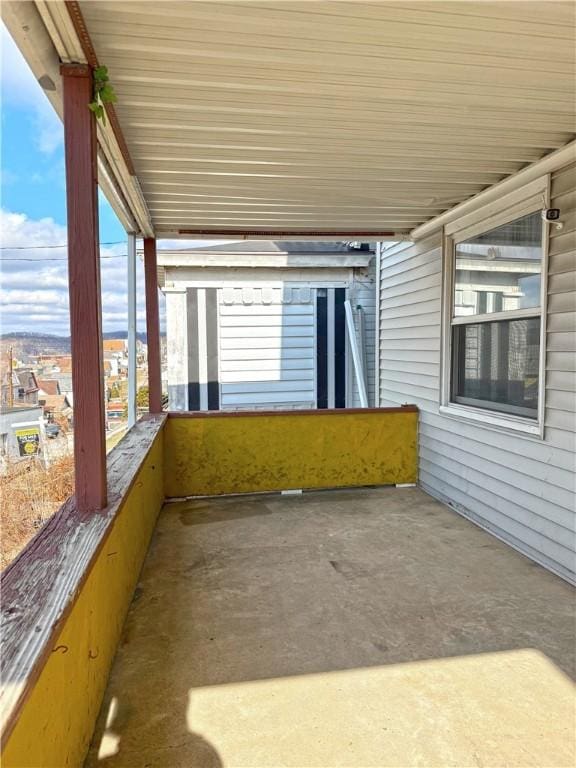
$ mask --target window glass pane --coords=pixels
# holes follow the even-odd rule
[[[540,329],[540,318],[528,318],[515,320],[458,325],[453,327],[453,399],[460,401],[472,400],[468,404],[536,417],[538,403]]]
[[[455,275],[454,316],[465,316],[538,307],[540,303],[540,279],[542,256],[542,220],[539,211],[455,245]]]

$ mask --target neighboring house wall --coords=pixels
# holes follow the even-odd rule
[[[344,406],[344,390],[348,385],[347,406],[359,405],[348,346],[343,307],[346,289],[354,306],[360,304],[365,310],[367,363],[369,374],[369,400],[374,401],[375,293],[374,270],[372,265],[369,270],[346,268],[303,269],[253,268],[166,268],[166,299],[169,401],[171,410],[303,408],[316,408],[318,392],[317,360],[319,355],[335,369],[332,394],[327,397]],[[325,330],[334,325],[334,350],[327,339],[318,341],[320,306],[325,310]],[[208,382],[208,386],[196,387],[195,381]]]
[[[554,173],[551,180],[551,206],[560,208],[565,227],[561,232],[549,227],[549,249],[544,440],[442,415],[439,410],[441,349],[442,231],[416,243],[401,243],[383,252],[381,263],[380,317],[381,325],[380,390],[382,407],[414,402],[421,409],[419,435],[420,458],[419,477],[422,487],[533,559],[571,581],[575,579],[575,559],[574,550],[576,517],[574,491],[575,442],[575,367],[576,245],[575,240],[576,200],[575,166]]]
[[[313,291],[309,288],[229,288],[218,291],[219,330],[220,344],[219,364],[221,392],[221,409],[262,408],[314,408],[316,399],[315,374],[315,312]]]

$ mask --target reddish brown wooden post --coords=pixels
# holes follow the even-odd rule
[[[144,238],[144,257],[146,300],[146,316],[148,360],[149,408],[150,413],[160,413],[162,409],[160,335],[157,275],[156,238]]]
[[[67,198],[68,257],[71,333],[72,373],[74,400],[74,430],[75,492],[77,508],[81,511],[101,510],[107,503],[104,387],[103,378],[97,180],[97,150],[95,117],[87,106],[93,99],[93,81],[91,68],[86,65],[62,65]]]

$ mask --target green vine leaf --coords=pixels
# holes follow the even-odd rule
[[[93,101],[88,105],[89,109],[93,112],[96,118],[102,120],[103,124],[106,125],[105,108],[105,104],[112,104],[117,101],[117,97],[113,87],[109,81],[108,74],[108,70],[106,66],[97,66],[93,72],[93,78],[94,86]]]

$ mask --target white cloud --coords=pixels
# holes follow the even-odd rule
[[[48,217],[38,220],[32,220],[22,213],[14,213],[3,210],[0,213],[1,230],[1,243],[3,248],[15,248],[29,246],[44,246],[42,253],[51,247],[66,243],[67,235],[66,228],[56,223],[53,219]]]
[[[2,331],[38,331],[63,335],[69,335],[68,269],[66,248],[67,229],[48,218],[37,220],[31,219],[23,214],[0,210],[0,229],[2,233],[2,274],[0,296],[0,304],[2,315]],[[126,245],[119,244],[109,247],[101,247],[101,277],[103,320],[104,331],[123,330],[127,327],[127,304]],[[138,265],[138,308],[141,314],[144,310],[144,292],[142,268]]]
[[[63,128],[60,120],[35,77],[3,24],[0,24],[0,55],[2,79],[2,97],[4,104],[28,108],[34,112],[35,137],[38,150],[44,154],[51,155],[63,144]]]
[[[69,335],[68,271],[66,242],[68,230],[50,218],[32,219],[23,214],[0,209],[0,261],[1,265],[0,296],[1,332],[20,331],[51,333],[62,335]],[[104,331],[126,330],[127,326],[127,279],[126,244],[121,243],[101,248],[101,283],[103,327]],[[142,261],[137,259],[137,314],[139,331],[145,331],[145,287]],[[176,241],[159,241],[159,249],[170,247],[185,248],[213,244],[212,241]],[[164,302],[161,296],[160,309],[163,315]]]

